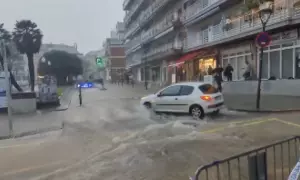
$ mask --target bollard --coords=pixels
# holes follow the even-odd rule
[[[82,105],[82,93],[81,84],[79,87],[79,103],[81,107]]]

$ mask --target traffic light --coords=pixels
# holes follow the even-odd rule
[[[105,65],[104,61],[101,57],[97,57],[96,60],[96,65],[100,67],[104,67]]]

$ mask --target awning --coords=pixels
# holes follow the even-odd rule
[[[177,66],[178,65],[182,64],[186,61],[192,60],[201,53],[198,51],[194,52],[192,52],[184,55],[177,60],[176,61]]]

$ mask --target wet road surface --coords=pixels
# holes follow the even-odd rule
[[[68,111],[55,113],[60,113],[60,117],[64,120],[65,128],[61,131],[14,140],[0,141],[0,179],[6,179],[17,180],[21,179],[74,180],[120,180],[131,180],[138,179],[155,180],[168,179],[173,180],[186,179],[195,172],[198,166],[242,151],[248,148],[299,132],[299,128],[293,127],[278,135],[268,135],[276,127],[268,128],[267,124],[261,136],[256,125],[255,131],[242,129],[227,131],[219,127],[234,128],[232,121],[247,122],[247,120],[271,118],[276,115],[266,114],[249,114],[223,110],[220,116],[214,117],[208,117],[202,121],[194,121],[187,116],[154,115],[140,106],[138,101],[133,98],[137,93],[127,92],[116,88],[108,91],[99,91],[99,89],[84,90],[84,106],[78,107],[77,96],[73,97],[72,103]],[[283,129],[283,124],[277,124],[276,128]],[[208,129],[218,129],[208,134]]]

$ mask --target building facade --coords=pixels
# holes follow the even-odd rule
[[[258,73],[258,65],[259,49],[256,45],[255,40],[256,35],[262,31],[262,26],[259,16],[259,11],[257,6],[249,6],[250,0],[180,0],[176,1],[166,0],[155,1],[137,0],[125,0],[123,6],[126,13],[124,20],[126,32],[125,39],[126,65],[136,70],[136,76],[137,80],[142,81],[146,80],[163,84],[181,81],[187,81],[196,80],[206,74],[210,65],[213,69],[218,66],[226,67],[229,63],[234,67],[233,80],[243,80],[243,74],[246,68],[246,61],[250,64],[253,69],[253,77]],[[272,37],[272,42],[269,47],[265,48],[263,59],[262,79],[268,79],[275,76],[277,79],[300,78],[300,56],[299,25],[300,21],[299,0],[272,0],[273,6],[273,11],[267,25],[267,31]]]
[[[106,76],[107,80],[112,80],[110,81],[115,82],[119,80],[122,73],[123,74],[124,73],[126,69],[125,64],[125,58],[126,60],[124,49],[124,31],[125,33],[124,23],[120,22],[118,22],[116,26],[116,30],[111,32],[111,37],[106,39],[107,40],[103,43],[103,47],[105,51],[106,63]]]

